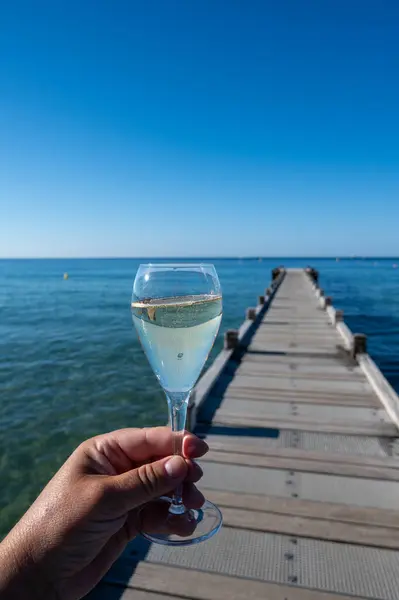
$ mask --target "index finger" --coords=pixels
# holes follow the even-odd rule
[[[142,463],[149,460],[159,458],[173,454],[172,432],[170,427],[155,427],[140,429],[128,428],[115,431],[100,437],[104,437],[104,442],[120,449],[127,458],[134,463]],[[198,458],[204,455],[208,450],[208,444],[190,432],[184,431],[183,448],[183,454],[185,458]]]

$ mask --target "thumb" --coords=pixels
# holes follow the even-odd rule
[[[146,464],[117,476],[112,477],[113,483],[123,496],[126,503],[127,503],[126,510],[131,510],[145,503],[169,492],[183,482],[187,474],[188,467],[183,457],[179,456],[173,456],[154,462]]]

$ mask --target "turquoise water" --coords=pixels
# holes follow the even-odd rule
[[[116,428],[164,423],[167,418],[164,396],[144,356],[132,326],[130,311],[131,287],[139,261],[127,259],[94,260],[0,260],[0,475],[2,484],[0,492],[0,534],[6,532],[34,498],[40,489],[76,445],[89,436]],[[241,325],[246,307],[255,305],[257,297],[269,285],[271,268],[279,264],[287,266],[314,266],[320,270],[322,285],[337,307],[345,310],[345,319],[352,330],[368,333],[370,353],[399,392],[399,270],[392,267],[399,259],[351,260],[280,259],[246,260],[214,260],[222,284],[224,299],[224,313],[221,330],[210,359],[221,349],[224,330]],[[69,280],[63,280],[64,271],[69,273]]]

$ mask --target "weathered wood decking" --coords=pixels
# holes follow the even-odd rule
[[[226,347],[197,386],[190,412],[190,418],[198,433],[206,437],[212,450],[202,462],[204,473],[201,488],[208,498],[220,505],[224,516],[224,526],[219,534],[208,542],[193,547],[167,548],[136,540],[109,572],[104,581],[90,597],[94,599],[161,600],[180,598],[203,600],[237,599],[302,600],[399,599],[399,517],[398,398],[365,351],[365,339],[361,336],[353,336],[342,321],[342,315],[336,311],[304,271],[290,270],[280,273],[264,301],[251,311],[238,334],[229,332]]]

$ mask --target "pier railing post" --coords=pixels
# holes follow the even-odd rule
[[[359,354],[366,354],[367,352],[367,337],[365,334],[355,333],[353,336],[353,341],[351,349],[351,354],[354,359]]]
[[[334,320],[334,324],[336,325],[338,323],[343,321],[344,313],[342,310],[337,310],[335,311]]]
[[[280,274],[280,268],[277,267],[277,268],[272,269],[271,275],[273,283],[276,279],[277,279]]]
[[[256,309],[251,307],[252,308],[248,308],[246,312],[246,319],[253,321],[257,320],[256,319]]]
[[[229,330],[225,332],[224,343],[224,348],[227,350],[235,349],[238,345],[239,338],[238,335],[238,330],[232,329]]]
[[[305,270],[305,271],[311,280],[316,286],[318,285],[319,275],[318,271],[316,269],[309,267],[308,266]]]

